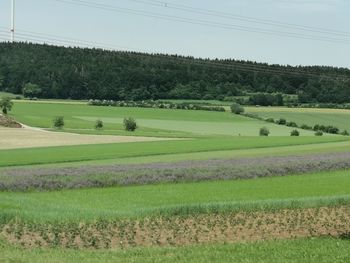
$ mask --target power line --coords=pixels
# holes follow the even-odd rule
[[[341,31],[337,30],[329,29],[318,27],[314,27],[289,23],[266,19],[257,18],[229,13],[220,11],[215,11],[202,8],[194,7],[186,5],[170,3],[165,1],[151,0],[127,0],[129,1],[153,6],[160,7],[193,13],[228,19],[253,23],[279,27],[283,28],[287,28],[305,31],[317,33],[329,34],[333,35],[350,37],[350,32]]]
[[[110,49],[114,50],[119,48],[123,49],[127,49],[131,47],[129,47],[118,45],[113,44],[113,45],[109,44],[92,41],[85,40],[81,40],[76,38],[64,37],[51,34],[34,32],[33,31],[23,30],[17,29],[17,34],[22,36],[35,37],[39,35],[39,36],[43,36],[48,40],[63,42],[67,42],[70,44],[75,43],[73,44],[81,45],[81,44],[85,45],[87,44],[92,45],[105,49]],[[5,32],[7,31],[5,31],[0,29],[0,31]],[[0,28],[6,28],[0,26]]]
[[[317,77],[317,78],[321,76],[329,78],[335,78],[350,79],[350,76],[335,74],[322,74],[308,70],[302,72],[294,69],[288,68],[284,70],[274,69],[269,66],[254,64],[244,64],[234,61],[226,60],[222,60],[216,61],[205,59],[195,59],[195,60],[184,57],[170,56],[158,54],[157,59],[165,59],[166,62],[171,61],[179,64],[179,62],[189,65],[206,66],[223,69],[224,70],[232,70],[250,72],[255,73],[274,74],[287,76],[285,75],[302,76]],[[55,38],[48,38],[38,35],[34,35],[29,37],[18,32],[18,39],[24,41],[28,41],[41,42],[46,44],[57,45],[64,45],[73,47],[77,45],[78,42],[70,42],[66,40],[59,40],[60,36],[55,36]],[[144,54],[140,53],[132,52],[135,57],[149,58],[150,54]],[[84,44],[84,40],[79,40],[79,44]],[[0,38],[2,33],[0,29]],[[87,47],[90,44],[86,43]]]
[[[75,46],[84,44],[90,47],[92,43],[88,41],[75,39],[75,41],[64,40],[70,38],[65,38],[60,36],[49,34],[40,33],[29,31],[25,32],[32,32],[32,34],[27,34],[19,33],[21,40],[44,41],[42,42],[55,44],[59,43],[71,46]],[[219,64],[215,61],[215,65],[219,66],[223,66],[228,67],[226,66],[245,68],[249,67],[250,69],[257,70],[263,70],[264,72],[271,71],[275,72],[275,69],[271,69],[273,66],[258,65],[260,64],[250,65],[251,64],[242,65],[242,63],[230,60],[219,60],[221,63]],[[107,49],[117,50],[121,46],[113,46],[104,44],[100,44],[100,48]],[[295,70],[293,71],[289,71],[289,73],[304,74],[314,74],[319,76],[319,72],[313,72],[308,70],[307,72],[300,72]],[[212,64],[214,63],[213,60],[205,59],[197,59],[197,60]],[[46,35],[52,36],[55,38],[42,37]],[[141,50],[136,51],[141,52],[147,53],[147,51]],[[7,31],[0,30],[0,34]],[[176,57],[176,59],[180,59],[185,57]],[[148,54],[144,54],[144,56],[149,56]],[[24,31],[23,29],[18,31]],[[171,58],[175,56],[170,56]],[[222,62],[227,62],[223,64]],[[166,58],[169,58],[167,55]],[[283,71],[283,73],[287,73]],[[94,43],[96,42],[91,42]],[[96,46],[91,46],[94,47]],[[135,51],[130,51],[133,52]],[[156,54],[159,55],[161,54]]]
[[[155,18],[164,20],[171,21],[207,26],[218,28],[234,30],[270,35],[303,39],[310,40],[316,40],[337,43],[350,44],[350,39],[333,38],[322,36],[310,35],[299,33],[282,31],[265,29],[261,28],[244,26],[210,21],[206,20],[199,19],[195,19],[183,17],[166,15],[148,11],[138,10],[110,5],[102,4],[94,2],[89,1],[77,0],[55,0],[53,1],[69,4],[104,10],[109,11],[123,13],[127,13],[142,16]]]

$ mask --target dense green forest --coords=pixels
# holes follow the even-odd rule
[[[71,48],[25,43],[0,43],[0,90],[42,98],[50,98],[134,100],[157,99],[223,99],[257,92],[268,93],[297,94],[301,103],[319,102],[330,103],[339,103],[350,102],[350,70],[345,68],[338,68],[321,66],[297,67],[264,64],[253,62],[230,60],[220,60],[198,59],[173,55],[149,54],[81,48]]]

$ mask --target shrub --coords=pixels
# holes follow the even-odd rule
[[[314,128],[308,125],[304,124],[299,127],[302,129],[307,130],[311,130]]]
[[[298,127],[298,125],[294,122],[288,122],[287,121],[286,126],[291,127]]]
[[[263,126],[260,130],[259,135],[262,136],[269,136],[270,132],[268,128],[264,127]]]
[[[98,119],[97,121],[96,119],[95,128],[95,129],[99,130],[103,128],[104,125],[102,120]]]
[[[317,132],[316,130],[315,136],[323,136],[323,132],[319,130]]]
[[[291,132],[291,136],[299,136],[300,134],[301,133],[297,130],[292,130]]]
[[[219,95],[215,98],[220,101],[224,101],[225,97],[224,95]]]
[[[350,135],[348,131],[347,130],[343,130],[345,131],[341,132],[341,135],[345,136],[349,136]]]
[[[244,113],[244,109],[241,105],[237,103],[233,103],[231,106],[231,112],[235,114],[240,114]]]
[[[285,120],[287,119],[281,118],[280,119],[276,121],[276,124],[282,125],[286,125],[287,121]]]
[[[331,125],[328,126],[316,124],[313,129],[315,131],[321,131],[327,133],[335,134],[339,134],[339,128],[335,127]]]
[[[135,120],[133,118],[129,117],[130,118],[124,118],[124,119],[123,123],[126,131],[135,131],[137,128],[137,124]]]
[[[203,100],[213,100],[214,98],[214,96],[209,94],[207,94],[203,96],[202,99]]]
[[[38,96],[42,93],[42,89],[38,86],[40,85],[30,83],[26,83],[24,86],[23,91],[23,95],[28,98],[34,98]]]
[[[268,122],[273,123],[276,121],[272,118],[267,118],[265,121]]]
[[[7,115],[8,111],[12,111],[11,110],[13,106],[13,103],[10,97],[3,97],[0,101],[0,108],[1,108],[4,115]]]
[[[53,121],[53,126],[58,129],[62,129],[64,125],[64,117],[62,116],[57,116],[59,117],[55,117]]]
[[[337,127],[331,126],[327,126],[326,129],[327,134],[328,133],[335,134],[339,134],[339,129]]]
[[[147,101],[123,101],[103,100],[89,100],[88,105],[99,106],[103,106],[126,107],[130,107],[151,108],[174,109],[190,110],[194,110],[213,111],[224,112],[226,111],[224,107],[218,106],[203,105],[203,103],[199,104],[194,104],[185,102],[181,103],[176,103],[156,101],[151,100]]]
[[[282,106],[284,105],[283,96],[280,94],[274,94],[260,93],[256,93],[258,94],[254,94],[249,97],[249,104],[253,105],[268,106]]]

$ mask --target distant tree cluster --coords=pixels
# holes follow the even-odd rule
[[[120,52],[95,49],[58,47],[46,45],[23,43],[0,43],[0,90],[24,95],[29,98],[90,99],[123,100],[132,101],[166,99],[222,99],[254,93],[259,93],[250,97],[249,103],[255,105],[279,105],[283,104],[282,94],[293,94],[302,103],[341,103],[350,102],[350,70],[344,68],[322,67],[317,66],[309,67],[297,67],[261,64],[254,62],[231,60],[212,60],[156,54],[151,55],[131,52]],[[268,70],[253,70],[257,67],[264,67]],[[289,74],[297,71],[303,74]]]

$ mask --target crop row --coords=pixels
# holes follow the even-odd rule
[[[262,177],[281,176],[314,172],[348,169],[350,168],[350,153],[329,153],[324,154],[297,156],[265,157],[195,161],[188,161],[169,163],[160,163],[125,165],[115,165],[89,166],[58,168],[51,167],[47,168],[11,168],[1,171],[0,180],[0,190],[25,191],[34,189],[41,190],[50,190],[68,188],[79,188],[124,185],[137,185],[152,184],[168,182],[187,182],[192,181],[246,179]]]
[[[274,239],[286,239],[300,237],[312,237],[328,235],[333,236],[347,236],[350,231],[350,206],[339,206],[337,207],[328,207],[296,209],[289,209],[270,211],[237,212],[218,214],[202,214],[186,216],[177,216],[165,217],[161,216],[135,220],[120,220],[112,221],[100,220],[90,223],[29,224],[15,219],[2,227],[1,234],[9,243],[30,247],[53,247],[76,248],[115,248],[165,246],[178,246],[182,245],[233,242],[241,242]]]

